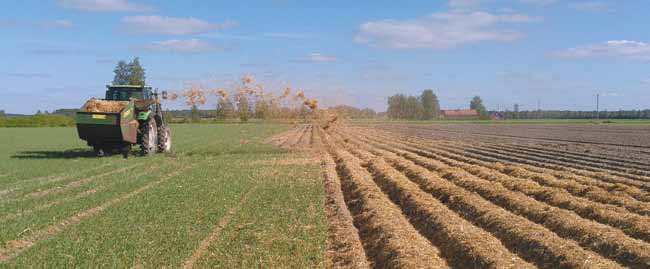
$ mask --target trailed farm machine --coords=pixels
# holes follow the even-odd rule
[[[129,85],[112,85],[107,87],[105,99],[90,98],[76,114],[76,123],[79,137],[92,147],[97,156],[103,156],[114,151],[119,150],[127,159],[133,145],[139,145],[143,155],[149,155],[159,152],[168,152],[171,148],[171,131],[165,120],[158,93],[149,87]],[[166,99],[166,92],[162,92],[162,97]]]

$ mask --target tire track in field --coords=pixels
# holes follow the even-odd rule
[[[576,213],[563,209],[555,208],[551,209],[548,205],[532,198],[522,193],[514,192],[500,185],[495,184],[488,180],[481,179],[460,168],[454,168],[433,160],[384,145],[380,148],[391,151],[431,170],[442,174],[442,177],[459,186],[477,193],[486,199],[500,206],[525,217],[532,221],[542,224],[562,237],[573,239],[580,243],[583,247],[591,249],[605,256],[616,260],[622,264],[635,268],[645,268],[650,261],[650,244],[629,237],[620,230],[579,217]]]
[[[110,200],[98,206],[80,212],[73,216],[51,225],[43,229],[24,235],[17,239],[5,242],[4,247],[0,248],[0,262],[5,262],[13,258],[42,241],[59,233],[68,227],[79,223],[84,220],[97,215],[106,209],[121,203],[168,180],[193,167],[198,165],[198,162],[178,169],[171,173],[164,176],[158,180],[147,184],[119,197]]]
[[[115,185],[119,184],[123,181],[116,181],[107,185],[87,190],[77,194],[74,196],[69,196],[50,202],[44,204],[38,205],[32,208],[14,213],[8,214],[0,217],[0,223],[10,221],[19,218],[23,216],[32,214],[36,212],[44,210],[54,206],[68,202],[75,201],[95,194],[99,192],[104,191],[109,189]],[[155,169],[159,168],[159,165],[153,165],[155,166],[147,167],[147,171],[143,171],[132,176],[129,178],[138,178],[149,173]]]
[[[68,189],[78,187],[90,182],[98,178],[103,178],[103,177],[132,170],[136,168],[148,164],[145,162],[137,164],[139,163],[119,169],[115,170],[111,170],[100,174],[94,175],[76,180],[77,181],[70,182],[63,186],[54,186],[50,188],[43,190],[36,191],[25,194],[21,197],[16,199],[9,199],[1,201],[3,203],[9,202],[22,201],[37,197],[41,197],[49,194],[62,192]],[[190,148],[185,148],[189,151],[199,148],[207,147],[215,144],[220,141],[214,141],[205,145],[200,144]]]
[[[94,180],[100,178],[123,172],[132,171],[136,168],[144,165],[146,163],[141,163],[128,166],[120,169],[108,171],[100,174],[94,175],[69,182],[62,186],[56,186],[43,190],[36,191],[24,194],[22,197],[8,201],[6,202],[22,201],[30,199],[35,198],[41,197],[50,194],[59,193],[71,188],[75,188],[81,186]]]
[[[449,208],[476,225],[488,231],[496,237],[511,250],[533,262],[541,268],[621,268],[621,266],[579,246],[576,242],[561,237],[544,227],[512,212],[506,210],[494,204],[475,193],[467,190],[448,181],[409,160],[390,152],[379,149],[365,142],[354,145],[370,150],[374,154],[382,157],[394,167],[403,173],[423,190],[442,202]],[[348,139],[353,142],[356,139]]]
[[[182,267],[186,269],[194,268],[196,263],[205,253],[211,244],[215,240],[218,238],[222,230],[229,224],[231,220],[234,216],[241,208],[247,201],[251,194],[257,190],[258,185],[255,185],[242,195],[237,204],[231,207],[228,211],[225,216],[220,219],[217,225],[212,231],[209,236],[203,239],[197,248],[193,252],[189,258],[185,260]]]
[[[117,164],[124,160],[120,159],[109,159],[99,166],[95,166],[91,168],[79,170],[75,168],[75,175],[67,174],[70,172],[62,172],[55,175],[42,176],[38,176],[21,180],[19,181],[8,183],[7,185],[19,185],[23,183],[34,181],[45,180],[43,183],[52,183],[61,181],[73,178],[79,175],[91,172],[112,165]],[[191,145],[195,142],[201,140],[201,138],[194,138],[192,139],[184,140],[182,144],[184,145],[187,144]],[[14,191],[22,189],[21,186],[18,186],[12,190]],[[96,157],[99,158],[106,158],[104,157]],[[10,175],[11,173],[5,174]],[[4,186],[2,187],[8,187]]]

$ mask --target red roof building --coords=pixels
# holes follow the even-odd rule
[[[448,119],[477,119],[479,118],[479,114],[477,110],[471,109],[458,109],[454,110],[441,110],[443,118]]]

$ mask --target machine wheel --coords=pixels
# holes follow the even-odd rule
[[[103,148],[102,148],[98,146],[93,146],[93,148],[95,155],[99,157],[103,157],[105,156],[105,152],[104,152]]]
[[[158,129],[159,134],[158,143],[158,151],[161,152],[168,152],[171,150],[172,140],[171,134],[171,130],[168,125],[167,127],[166,125]]]
[[[143,125],[141,130],[142,134],[142,141],[140,145],[142,154],[145,155],[150,155],[156,153],[157,149],[158,141],[158,135],[156,123],[153,118]]]
[[[122,147],[121,152],[124,159],[128,159],[130,151],[131,151],[131,145],[127,145],[127,146]]]

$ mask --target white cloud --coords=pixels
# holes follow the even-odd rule
[[[558,56],[565,58],[586,58],[602,56],[621,56],[636,59],[650,60],[650,43],[626,40],[611,40],[603,43],[589,45],[562,50],[555,54]]]
[[[570,3],[569,6],[574,9],[579,11],[588,12],[606,12],[613,11],[613,7],[609,4],[604,2],[596,1],[588,1],[586,2],[578,2]]]
[[[559,1],[557,0],[519,0],[517,1],[524,4],[528,4],[540,6],[545,6],[553,4]]]
[[[223,29],[235,26],[237,23],[229,21],[221,24],[212,23],[191,17],[189,18],[180,18],[156,16],[130,16],[122,19],[122,25],[124,30],[133,34],[157,34],[180,35],[184,35],[202,33]]]
[[[444,49],[456,47],[467,44],[487,41],[508,42],[519,38],[524,34],[511,30],[501,30],[497,28],[500,24],[509,23],[522,23],[535,22],[542,19],[521,14],[493,14],[486,12],[468,12],[455,11],[434,13],[424,18],[404,21],[392,20],[373,21],[362,24],[355,40],[360,43],[367,43],[377,46],[400,49],[415,49],[419,48]]]
[[[53,20],[55,21],[50,21],[42,22],[37,24],[39,27],[47,29],[58,28],[71,28],[75,25],[73,23],[67,20]]]
[[[336,57],[332,56],[324,55],[320,53],[315,52],[309,54],[305,57],[294,61],[297,62],[301,62],[318,63],[333,62],[338,60]]]
[[[650,84],[650,77],[646,78],[641,79],[641,82],[644,84]]]
[[[264,33],[263,36],[273,38],[292,39],[307,39],[312,38],[312,36],[305,34],[296,33],[276,32],[267,32],[269,33]]]
[[[58,0],[59,4],[64,7],[69,8],[86,11],[111,11],[134,12],[140,12],[151,11],[155,8],[143,4],[133,3],[128,0]]]
[[[193,53],[202,53],[207,52],[218,51],[223,50],[223,48],[214,44],[206,42],[201,40],[195,39],[181,40],[174,39],[170,40],[155,42],[145,45],[136,48],[148,51],[161,52]]]
[[[457,8],[461,9],[466,8],[472,8],[477,7],[483,4],[492,3],[496,2],[496,0],[449,0],[448,5],[453,8]],[[547,6],[558,2],[558,0],[512,0],[511,2],[522,4],[532,5],[539,6]]]

